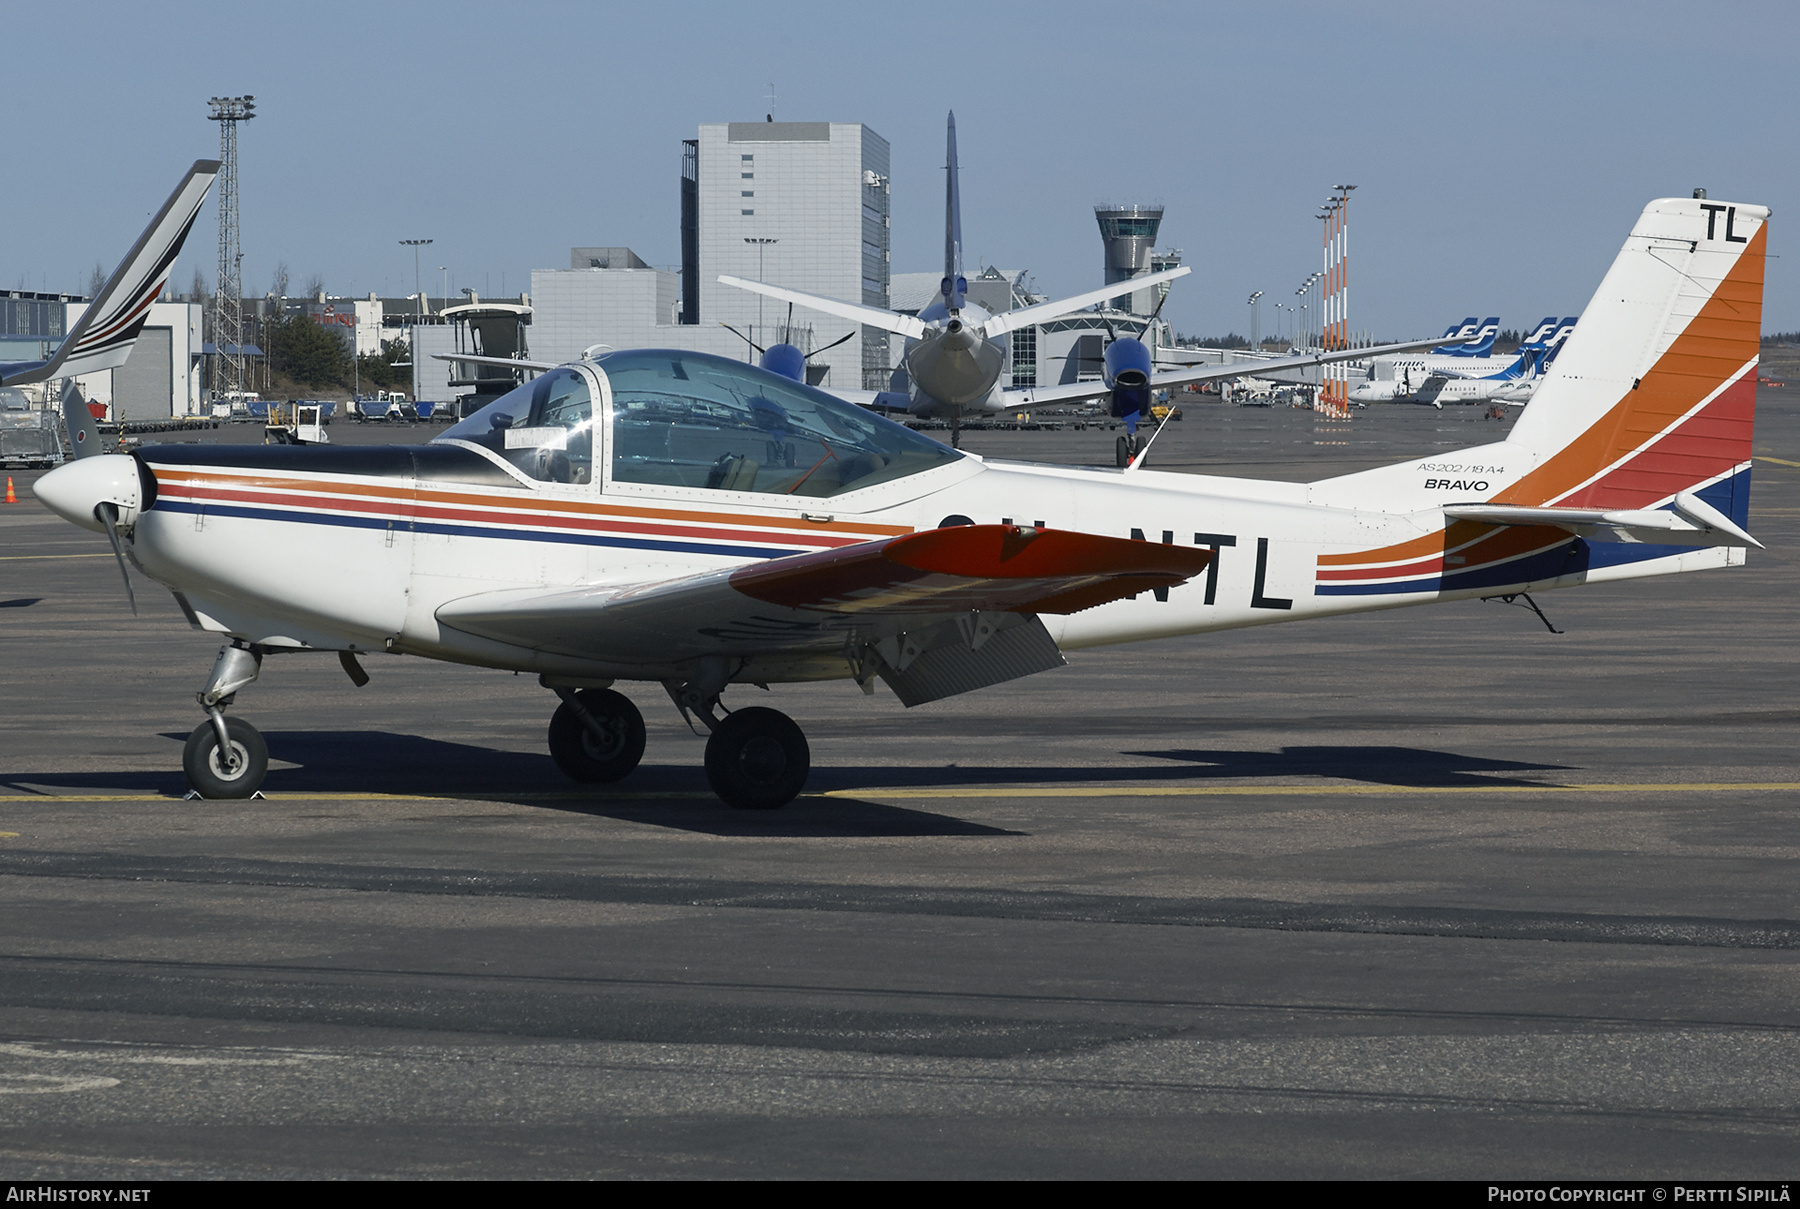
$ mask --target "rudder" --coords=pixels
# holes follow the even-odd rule
[[[1507,440],[1536,454],[1537,466],[1493,499],[1495,503],[1636,509],[1658,507],[1682,491],[1694,491],[1741,525],[1747,520],[1749,470],[1754,422],[1755,372],[1760,342],[1767,208],[1697,199],[1654,200],[1646,207],[1611,268]]]

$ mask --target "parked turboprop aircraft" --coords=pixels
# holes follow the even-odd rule
[[[615,682],[658,685],[707,730],[706,776],[732,806],[777,808],[804,787],[811,756],[798,726],[771,708],[721,709],[730,686],[844,679],[872,692],[879,678],[909,707],[1056,667],[1067,650],[1205,631],[1742,564],[1753,541],[1746,528],[1767,210],[1674,198],[1647,205],[1554,370],[1503,442],[1311,483],[1015,463],[963,454],[830,395],[738,361],[672,349],[609,352],[550,370],[423,445],[382,447],[180,445],[80,458],[41,477],[34,490],[53,512],[112,538],[142,572],[169,588],[192,626],[226,639],[198,699],[208,716],[189,737],[182,762],[191,784],[210,797],[247,797],[264,779],[268,750],[254,726],[223,712],[269,661],[331,651],[360,685],[365,653],[410,655],[534,674],[562,700],[548,728],[551,755],[574,780],[605,783],[629,774],[644,752],[643,718]]]
[[[969,300],[963,268],[955,121],[951,112],[947,125],[947,175],[945,217],[945,266],[938,299],[914,316],[813,295],[735,276],[720,276],[722,283],[886,330],[906,337],[905,363],[910,384],[908,393],[825,389],[837,397],[867,407],[949,420],[955,446],[961,420],[966,416],[999,413],[1049,404],[1113,396],[1112,413],[1121,417],[1141,413],[1151,390],[1234,376],[1216,368],[1151,375],[1151,356],[1138,339],[1115,340],[1102,381],[1009,390],[998,383],[1007,359],[1007,333],[1074,314],[1119,296],[1118,283],[1073,296],[994,315]],[[1259,371],[1292,369],[1426,347],[1440,340],[1282,359],[1259,365]],[[1188,275],[1192,269],[1180,267],[1132,279],[1132,289],[1141,290]]]

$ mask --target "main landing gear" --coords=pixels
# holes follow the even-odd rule
[[[719,693],[726,679],[722,666],[704,668],[693,680],[665,685],[690,725],[695,718],[709,730],[704,759],[707,782],[728,806],[750,810],[778,809],[799,795],[810,773],[810,749],[800,728],[787,716],[770,708],[754,707],[719,715]],[[549,725],[548,744],[557,766],[571,779],[581,783],[614,782],[629,774],[641,760],[646,742],[642,716],[629,699],[611,689],[573,689],[550,685],[562,700]]]
[[[1115,454],[1117,467],[1122,469],[1128,467],[1135,456],[1143,451],[1148,440],[1140,433],[1138,434],[1122,435],[1117,438]]]
[[[559,688],[555,689],[562,702],[549,723],[548,744],[553,760],[570,779],[583,783],[605,783],[619,780],[635,769],[642,757],[647,739],[642,715],[628,698],[614,691],[602,689],[574,690]]]
[[[249,798],[258,790],[267,772],[268,751],[260,732],[242,718],[226,718],[222,710],[234,701],[236,691],[254,681],[259,674],[262,654],[253,648],[235,644],[221,648],[206,686],[196,696],[209,718],[191,733],[183,750],[183,766],[189,786],[203,798],[236,799]]]
[[[714,726],[705,748],[705,771],[709,783],[721,800],[738,809],[778,809],[793,799],[803,788],[810,771],[810,751],[802,731],[792,720],[778,711],[760,706],[731,712]]]

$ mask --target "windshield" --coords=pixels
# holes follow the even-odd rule
[[[595,362],[608,377],[612,393],[611,475],[614,481],[803,496],[830,496],[911,475],[956,461],[961,455],[942,444],[849,403],[751,365],[711,355],[674,350],[639,350],[606,354]]]
[[[587,379],[578,370],[563,368],[545,374],[509,392],[446,431],[438,440],[459,439],[483,446],[537,480],[566,483],[589,483],[592,478],[592,401]]]

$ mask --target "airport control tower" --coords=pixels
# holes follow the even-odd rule
[[[1105,251],[1105,284],[1124,282],[1152,273],[1152,249],[1156,241],[1163,213],[1162,206],[1118,205],[1098,205],[1095,209]],[[1122,295],[1112,301],[1115,307],[1139,314],[1147,314],[1154,309],[1157,299],[1156,291],[1148,289]]]

